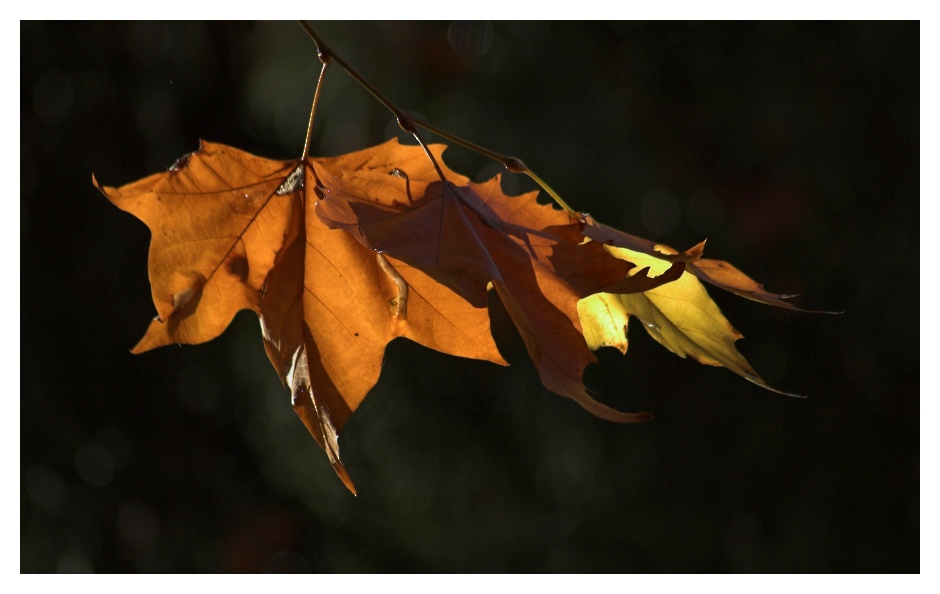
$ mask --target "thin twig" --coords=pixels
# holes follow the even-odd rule
[[[518,157],[503,155],[469,141],[418,118],[412,118],[415,124],[456,144],[480,154],[486,157],[501,163],[507,170],[513,173],[521,173],[527,175],[547,193],[551,196],[553,200],[573,218],[583,220],[583,214],[574,210],[543,180],[530,169]]]
[[[331,50],[322,39],[306,21],[299,22],[317,46],[320,59],[324,64],[332,58],[352,77],[395,116],[400,128],[414,136],[432,162],[442,180],[447,180],[429,148],[419,134],[417,128],[421,127],[448,140],[500,163],[511,173],[524,173],[542,188],[563,209],[573,218],[583,220],[583,214],[574,210],[543,180],[530,169],[518,158],[500,154],[455,135],[413,116],[401,109],[370,83],[340,56]]]
[[[396,105],[370,83],[340,56],[332,51],[310,25],[304,21],[300,21],[301,25],[317,45],[319,58],[326,65],[329,61],[334,60],[352,77],[390,111],[396,118],[401,129],[413,135],[430,159],[442,181],[446,182],[447,180],[439,164],[426,143],[420,135],[414,120],[409,114]]]
[[[351,76],[362,86],[399,119],[400,126],[402,118],[411,120],[410,116],[385,97],[380,91],[373,86],[349,64],[339,55],[333,52],[323,40],[306,21],[300,21],[301,25],[316,44],[318,49],[318,54],[321,61],[335,60]]]
[[[519,159],[515,157],[507,156],[492,151],[435,126],[419,118],[412,118],[415,124],[429,131],[468,149],[478,153],[486,157],[501,163],[509,171],[515,173],[525,173],[529,168]]]

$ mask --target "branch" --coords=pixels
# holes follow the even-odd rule
[[[464,139],[411,115],[397,106],[342,58],[332,50],[306,21],[299,21],[301,25],[317,46],[319,59],[325,64],[334,59],[352,77],[395,116],[400,128],[414,136],[432,162],[442,180],[447,181],[439,165],[418,131],[419,126],[452,142],[500,163],[511,173],[524,173],[542,188],[572,218],[584,221],[584,215],[574,210],[543,180],[530,169],[518,158],[501,154]]]

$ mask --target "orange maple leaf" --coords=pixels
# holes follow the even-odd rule
[[[645,292],[677,279],[696,252],[669,264],[653,278],[616,254],[601,240],[590,241],[591,224],[536,202],[535,192],[513,198],[501,193],[499,177],[478,185],[443,166],[440,173],[421,148],[392,142],[332,159],[273,161],[207,141],[167,171],[118,188],[96,186],[118,207],[140,218],[152,231],[149,271],[157,315],[133,353],[173,343],[197,344],[218,337],[239,310],[250,309],[259,314],[266,351],[282,381],[291,388],[293,407],[328,456],[336,472],[351,491],[356,491],[339,458],[338,434],[379,377],[385,345],[399,335],[447,354],[505,364],[490,334],[486,297],[488,287],[494,287],[521,335],[545,385],[602,418],[622,423],[650,419],[647,413],[622,413],[590,398],[581,380],[585,366],[596,360],[585,339],[578,308],[579,301],[601,291],[621,295]],[[441,164],[442,144],[429,149]]]

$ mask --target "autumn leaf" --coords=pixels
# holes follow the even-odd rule
[[[486,183],[458,186],[450,182],[427,181],[426,171],[413,174],[397,167],[397,176],[374,170],[345,170],[341,161],[326,166],[313,162],[322,187],[316,214],[333,228],[344,229],[370,249],[401,260],[424,271],[462,296],[470,303],[485,305],[487,285],[492,283],[520,333],[546,387],[555,392],[571,398],[596,415],[612,421],[631,422],[649,419],[649,414],[629,414],[613,410],[590,397],[581,382],[585,366],[597,360],[584,341],[577,312],[577,301],[582,297],[614,285],[624,292],[645,290],[669,279],[654,281],[643,274],[627,276],[633,264],[611,257],[599,242],[583,242],[582,223],[555,209],[537,204],[534,194],[511,198],[501,193],[499,176]],[[398,151],[421,151],[416,147],[397,147]]]
[[[218,337],[239,310],[249,309],[258,314],[266,353],[283,384],[290,389],[292,406],[349,490],[356,490],[340,459],[339,436],[347,421],[379,378],[386,345],[398,336],[450,355],[505,364],[491,335],[487,293],[494,290],[517,329],[544,385],[603,419],[625,423],[649,420],[651,414],[619,412],[590,397],[583,383],[584,368],[597,360],[592,351],[608,345],[626,352],[629,317],[639,318],[653,338],[678,355],[725,367],[770,390],[733,345],[740,337],[709,297],[700,281],[766,304],[795,310],[784,295],[774,294],[727,262],[703,259],[704,241],[682,252],[614,229],[572,209],[519,159],[503,156],[420,121],[398,108],[325,44],[308,23],[300,22],[317,45],[322,65],[302,159],[282,161],[264,159],[227,146],[205,142],[166,171],[117,188],[96,185],[112,203],[142,220],[152,232],[148,269],[157,316],[132,352],[138,353],[173,343],[197,344]],[[401,127],[417,139],[420,146],[401,145],[397,140],[333,158],[308,158],[313,119],[326,67],[335,61],[392,112]],[[502,192],[499,175],[480,185],[445,166],[442,145],[426,145],[418,131],[419,126],[502,163],[510,172],[527,174],[562,208],[537,203],[536,192],[511,197]]]
[[[786,300],[797,296],[769,293],[762,286],[728,262],[701,258],[705,245],[704,241],[683,252],[679,252],[671,247],[634,236],[599,223],[589,215],[584,215],[585,225],[584,235],[594,240],[620,249],[611,252],[618,256],[634,262],[641,260],[652,264],[655,260],[686,263],[688,273],[709,284],[751,300],[781,308],[810,313],[840,313],[820,310],[810,310],[799,308]],[[654,258],[641,258],[640,254]],[[663,264],[656,264],[655,267],[661,268]]]
[[[761,285],[727,262],[701,258],[705,241],[681,253],[670,246],[646,240],[606,226],[585,214],[585,236],[605,244],[611,255],[649,268],[652,275],[659,277],[672,275],[671,281],[643,293],[620,294],[610,289],[590,296],[579,302],[578,309],[587,343],[593,351],[605,346],[615,347],[625,354],[628,346],[627,331],[630,315],[639,319],[652,338],[680,357],[691,356],[700,363],[725,367],[748,380],[768,390],[791,396],[797,396],[772,387],[763,380],[734,346],[735,342],[743,337],[727,320],[707,293],[701,281],[751,300],[781,308],[812,313],[838,313],[802,309],[785,300],[795,296],[770,293]],[[675,263],[683,263],[686,267],[680,276],[675,273]]]
[[[493,286],[520,332],[545,386],[601,417],[618,422],[642,421],[650,415],[619,412],[589,397],[581,381],[585,366],[596,360],[583,336],[577,301],[608,287],[623,293],[645,291],[672,279],[667,276],[653,278],[582,234],[585,223],[535,201],[535,192],[515,198],[502,194],[499,177],[478,185],[444,167],[445,183],[421,148],[392,142],[333,159],[271,161],[225,146],[206,142],[167,171],[118,188],[96,186],[117,206],[141,219],[152,231],[149,272],[157,316],[133,351],[137,353],[171,343],[201,344],[219,335],[241,308],[258,313],[267,355],[284,383],[290,388],[294,408],[350,490],[355,489],[340,460],[337,436],[379,377],[386,344],[399,336],[448,354],[505,364],[490,333],[485,294]],[[443,145],[430,149],[441,163]]]
[[[616,348],[625,354],[628,346],[627,332],[630,316],[636,317],[652,338],[680,357],[690,356],[704,364],[726,367],[746,379],[767,389],[784,394],[768,385],[737,350],[733,343],[743,337],[725,318],[698,279],[694,267],[703,260],[688,263],[688,269],[675,281],[638,294],[597,293],[579,301],[578,309],[587,343],[594,350],[607,346]],[[683,255],[665,245],[656,245],[656,256],[610,245],[607,249],[615,256],[643,265],[649,266],[652,274],[661,274],[670,268],[669,259]],[[711,262],[706,261],[705,270],[712,270],[716,268]],[[740,285],[744,284],[736,277],[729,280]]]

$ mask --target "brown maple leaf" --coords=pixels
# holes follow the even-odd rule
[[[346,169],[344,160],[328,164],[313,163],[322,186],[316,214],[331,227],[346,230],[365,246],[421,269],[474,304],[485,305],[487,287],[491,282],[520,333],[545,387],[571,398],[596,415],[616,422],[635,422],[651,418],[647,413],[631,414],[614,410],[589,397],[582,383],[584,367],[597,360],[584,341],[577,310],[577,300],[604,289],[634,294],[670,281],[670,277],[651,279],[644,274],[628,275],[634,264],[611,256],[599,242],[584,242],[583,222],[535,201],[535,193],[511,198],[502,193],[498,176],[483,184],[458,185],[434,178],[426,168],[410,172],[399,166],[394,176],[380,170]],[[420,153],[421,148],[398,146],[396,150]],[[355,153],[351,163],[359,162]]]
[[[652,278],[599,241],[585,237],[586,223],[535,201],[535,193],[510,198],[501,192],[499,177],[479,185],[444,167],[439,171],[421,148],[392,142],[336,158],[283,161],[266,160],[227,146],[206,142],[167,171],[118,188],[97,186],[116,206],[140,218],[152,231],[149,269],[153,298],[158,314],[133,352],[138,353],[166,344],[207,342],[220,334],[240,309],[251,309],[259,315],[266,352],[282,380],[291,390],[293,406],[349,490],[356,491],[339,458],[338,434],[378,378],[386,343],[400,336],[445,353],[504,364],[491,335],[485,297],[489,286],[494,287],[516,325],[546,387],[572,399],[602,418],[620,422],[644,421],[650,415],[618,412],[590,398],[581,382],[585,366],[596,360],[584,336],[577,303],[602,289],[621,296],[647,291],[680,277],[689,258],[671,263],[662,275]],[[444,146],[430,148],[439,164]]]

